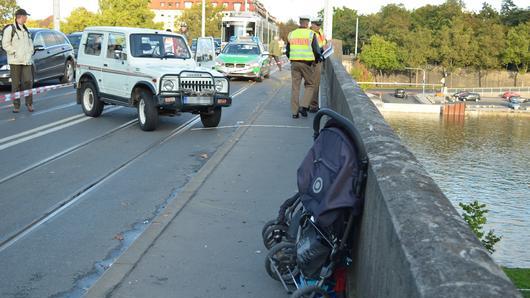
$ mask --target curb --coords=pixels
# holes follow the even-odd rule
[[[214,154],[189,182],[185,185],[183,189],[179,194],[172,202],[168,204],[164,212],[154,219],[151,224],[133,243],[87,291],[84,297],[110,297],[113,291],[117,289],[125,278],[134,270],[138,263],[177,216],[195,196],[198,191],[208,178],[251,126],[249,125],[238,128],[232,137],[227,140]],[[248,123],[253,124],[266,107],[280,90],[282,85],[279,86],[274,95],[259,105],[252,113]]]
[[[19,99],[23,96],[25,97],[31,95],[29,94],[34,95],[42,93],[53,90],[69,87],[74,85],[74,83],[69,83],[65,84],[61,84],[49,86],[35,88],[27,90],[17,92],[3,95],[0,95],[0,103],[3,103],[11,101],[15,99]]]

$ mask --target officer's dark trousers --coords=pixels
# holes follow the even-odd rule
[[[30,65],[16,65],[10,64],[10,71],[12,88],[12,92],[17,92],[32,89],[33,85],[32,66]],[[33,98],[31,92],[25,99],[25,105],[33,105]],[[13,102],[13,106],[18,109],[20,106],[21,99],[15,99]],[[23,94],[19,97],[22,98]]]
[[[308,108],[310,103],[313,96],[315,84],[314,81],[314,72],[315,66],[314,62],[309,62],[291,61],[292,90],[291,97],[291,107],[292,115],[297,115],[300,107]],[[303,99],[301,105],[299,102],[300,93],[300,89],[302,78],[304,79],[304,94]]]
[[[314,91],[310,104],[310,108],[318,108],[319,106],[319,88],[321,79],[322,63],[323,62],[320,62],[315,65],[314,76],[314,85],[315,83]]]

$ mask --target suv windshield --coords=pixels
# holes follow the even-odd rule
[[[186,44],[182,37],[170,35],[152,34],[133,34],[130,36],[131,50],[132,57],[164,58],[190,59],[191,57]]]
[[[260,54],[260,50],[258,46],[254,44],[228,44],[225,48],[223,52],[225,54],[246,55],[258,55]]]

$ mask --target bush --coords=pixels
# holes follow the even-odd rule
[[[366,66],[362,64],[359,60],[356,60],[350,72],[350,74],[356,81],[365,82],[373,82],[374,80],[372,75]],[[365,90],[372,87],[371,85],[365,84],[360,85],[360,86],[362,90]]]
[[[492,229],[486,235],[484,232],[483,227],[487,220],[485,216],[488,212],[485,204],[481,204],[477,201],[467,204],[463,203],[459,203],[459,206],[465,211],[462,215],[464,219],[481,242],[486,249],[491,253],[495,252],[494,245],[501,240],[502,236],[497,236]]]

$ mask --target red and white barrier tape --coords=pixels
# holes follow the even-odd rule
[[[15,99],[19,99],[23,96],[25,97],[30,95],[31,94],[35,95],[37,94],[46,92],[52,90],[73,86],[73,83],[69,83],[65,84],[61,84],[49,86],[40,87],[13,93],[2,95],[0,95],[0,103],[3,103],[12,101]]]

